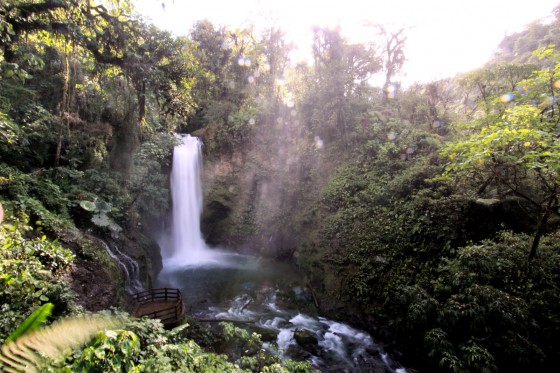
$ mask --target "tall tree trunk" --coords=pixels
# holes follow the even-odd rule
[[[64,118],[67,111],[68,101],[69,79],[69,61],[68,56],[65,57],[64,72],[64,83],[62,91],[62,102],[60,103],[57,140],[57,145],[55,154],[55,158],[53,163],[54,167],[58,167],[60,163],[61,154],[64,123]]]
[[[557,197],[555,193],[550,196],[546,208],[539,222],[532,244],[529,256],[528,257],[528,261],[530,262],[536,257],[538,248],[540,241],[546,230],[548,221],[554,207],[555,203]]]
[[[138,119],[140,124],[143,125],[141,124],[145,121],[146,111],[146,83],[147,82],[143,81],[140,83],[140,87],[138,93],[138,100],[139,110]]]

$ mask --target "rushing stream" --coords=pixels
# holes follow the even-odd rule
[[[173,222],[170,237],[161,242],[164,267],[157,280],[158,286],[179,288],[183,292],[187,309],[197,318],[205,320],[224,320],[241,321],[263,335],[264,347],[275,351],[285,357],[310,360],[314,367],[324,372],[386,372],[405,373],[404,369],[394,363],[379,344],[365,331],[358,330],[346,324],[334,321],[315,315],[313,296],[300,285],[304,283],[296,269],[283,263],[262,261],[256,258],[207,247],[201,235],[199,218],[202,206],[202,194],[200,190],[201,144],[197,138],[187,135],[182,137],[183,143],[175,148],[171,181],[171,188],[173,203]]]

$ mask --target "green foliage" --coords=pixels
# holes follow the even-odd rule
[[[398,333],[404,333],[414,344],[422,341],[415,336],[424,336],[423,353],[437,361],[444,370],[463,372],[493,372],[499,369],[513,370],[538,365],[547,360],[551,363],[558,360],[558,342],[556,338],[560,325],[556,317],[554,304],[560,295],[560,279],[554,268],[558,262],[557,234],[543,238],[543,251],[547,258],[529,264],[526,260],[527,236],[503,231],[495,242],[488,240],[459,249],[456,256],[441,260],[436,273],[422,274],[423,281],[415,280],[424,285],[403,289],[396,286],[391,292],[386,305],[397,316],[393,321],[393,326]]]
[[[56,305],[59,314],[66,312],[72,307],[71,292],[66,282],[62,279],[69,269],[74,258],[70,251],[53,242],[47,240],[45,236],[38,238],[26,239],[23,235],[29,228],[22,224],[15,225],[3,224],[0,228],[0,302],[2,309],[0,317],[0,339],[4,340],[13,330],[15,326],[20,324],[31,310],[40,306],[46,302],[51,302]]]
[[[557,60],[558,53],[551,49],[545,49],[535,52],[542,58],[547,58],[556,64],[553,68],[545,68],[535,72],[530,78],[523,80],[519,79],[518,85],[523,87],[521,92],[511,92],[509,97],[500,96],[509,92],[500,91],[487,93],[484,98],[489,106],[489,112],[477,119],[459,127],[460,133],[458,138],[448,144],[442,154],[451,160],[446,169],[447,175],[460,176],[478,171],[496,174],[496,178],[507,179],[506,175],[501,175],[498,168],[518,168],[524,173],[535,173],[546,180],[557,179],[560,162],[554,154],[558,154],[556,135],[556,119],[557,115],[549,98],[555,96],[558,89],[554,84],[560,77],[560,64]]]
[[[411,128],[405,124],[395,123],[390,129],[378,130],[377,136],[366,142],[364,152],[354,161],[338,168],[322,191],[322,205],[325,214],[316,241],[321,250],[317,259],[333,267],[324,269],[323,275],[334,297],[366,305],[379,301],[379,294],[391,279],[412,276],[403,283],[396,283],[395,287],[411,285],[415,280],[415,272],[431,271],[422,262],[413,260],[409,256],[425,258],[451,255],[450,243],[457,238],[460,207],[464,202],[461,197],[450,195],[450,191],[444,184],[428,182],[440,170],[430,153],[433,146],[428,140],[432,135]],[[345,280],[336,274],[340,271],[346,272]],[[405,153],[407,149],[414,149],[414,152]]]
[[[58,358],[70,349],[76,349],[84,344],[100,329],[118,326],[124,321],[105,315],[94,315],[92,316],[85,316],[73,317],[59,320],[53,324],[26,334],[11,342],[3,346],[0,355],[1,366],[8,371],[19,371],[23,370],[33,372],[38,372],[42,366]],[[92,350],[86,347],[85,351],[89,353]]]
[[[2,151],[4,152],[10,149],[10,145],[15,143],[18,139],[21,130],[6,114],[0,111],[0,136],[3,140],[2,145]]]
[[[69,202],[59,186],[43,176],[29,173],[25,173],[15,168],[0,163],[0,195],[7,201],[5,205],[16,213],[14,214],[22,214],[29,217],[34,221],[41,221],[42,226],[49,232],[60,232],[63,228],[71,225],[68,221],[68,211],[67,207]]]
[[[79,202],[80,207],[89,212],[92,212],[91,222],[98,227],[103,228],[107,228],[113,232],[118,232],[122,230],[122,229],[114,220],[110,218],[108,214],[112,211],[112,205],[106,202],[101,200],[93,202],[85,200]]]
[[[473,186],[479,187],[490,175],[496,177],[483,193],[502,193],[509,184],[511,193],[536,201],[540,207],[557,188],[557,110],[547,98],[556,95],[556,87],[549,84],[558,80],[554,69],[543,69],[531,75],[535,66],[497,66],[488,77],[477,74],[465,78],[473,89],[486,83],[485,90],[477,93],[482,103],[470,121],[459,129],[443,153],[451,161],[446,166],[449,179],[436,177],[444,167],[442,160],[433,154],[441,146],[439,136],[414,128],[407,121],[389,120],[380,112],[368,117],[371,123],[367,131],[359,131],[357,155],[342,164],[323,187],[318,227],[307,244],[299,248],[298,263],[311,274],[311,285],[330,300],[357,305],[366,313],[385,320],[401,345],[417,366],[431,371],[486,372],[553,365],[558,361],[557,343],[552,336],[558,333],[557,319],[551,318],[560,284],[553,270],[557,257],[553,236],[543,236],[543,251],[537,262],[529,264],[525,258],[530,248],[528,236],[506,233],[482,243],[466,243],[469,234],[463,225],[468,200],[476,195]],[[507,87],[515,90],[512,95],[501,97]],[[426,108],[424,118],[435,115]],[[540,53],[554,58],[554,52]],[[390,116],[395,114],[385,109],[384,114]],[[553,216],[557,205],[551,203]],[[429,123],[424,129],[434,130]],[[447,183],[452,177],[456,184]]]
[[[126,372],[135,371],[136,367],[133,359],[140,351],[140,340],[134,333],[124,330],[106,330],[99,332],[83,349],[73,356],[74,360],[68,372]]]
[[[369,85],[369,77],[382,68],[374,46],[348,43],[337,29],[314,29],[313,64],[289,68],[290,50],[280,30],[271,29],[258,36],[250,28],[232,31],[199,21],[189,38],[176,38],[135,18],[129,1],[92,2],[77,0],[48,2],[19,0],[0,5],[0,195],[8,215],[26,217],[39,228],[34,232],[18,224],[0,226],[0,338],[5,339],[30,311],[49,301],[55,304],[55,316],[71,309],[71,295],[62,279],[73,261],[70,252],[39,233],[73,236],[75,226],[108,234],[159,221],[169,207],[168,175],[174,130],[199,131],[213,160],[232,155],[215,173],[225,172],[229,185],[219,192],[234,241],[259,237],[292,252],[320,296],[360,309],[389,326],[407,354],[427,371],[482,372],[538,367],[558,363],[558,317],[559,291],[557,234],[544,235],[558,216],[559,169],[558,122],[559,69],[557,52],[550,46],[528,57],[530,49],[558,39],[558,24],[533,24],[504,40],[502,58],[511,51],[522,64],[503,63],[466,74],[458,81],[449,80],[419,85],[393,97]],[[310,371],[309,364],[281,360],[262,349],[261,337],[231,325],[223,325],[229,358],[205,352],[179,329],[166,331],[156,321],[140,320],[122,329],[102,332],[84,348],[53,362],[49,368],[70,371]],[[541,256],[527,264],[527,235],[505,233],[486,241],[470,243],[463,224],[465,205],[477,193],[489,198],[518,195],[543,213]],[[396,43],[385,60],[386,86],[402,65],[403,30],[392,34],[379,30]],[[115,267],[100,245],[88,239],[74,239],[80,259],[99,261],[105,269]],[[233,181],[240,173],[249,196],[233,206],[231,195],[243,189]],[[437,156],[442,140],[450,140],[442,153],[448,165]],[[436,177],[446,167],[445,178]]]
[[[66,353],[62,358],[51,359],[45,367],[46,371],[69,372],[173,372],[177,371],[188,372],[274,372],[283,373],[294,372],[298,373],[311,372],[309,363],[298,363],[287,360],[281,362],[267,354],[267,361],[262,353],[253,357],[250,352],[244,351],[244,355],[239,358],[239,362],[246,368],[241,368],[236,364],[229,362],[227,356],[208,353],[203,350],[193,341],[186,338],[183,332],[188,326],[186,324],[167,331],[158,320],[148,319],[128,321],[126,330],[107,330],[99,332],[85,347],[70,353]],[[226,337],[229,341],[244,342],[246,337],[256,343],[255,348],[260,347],[262,343],[258,337],[246,335],[241,329],[230,326],[224,326]],[[126,314],[119,314],[116,319],[122,319]]]
[[[134,166],[129,187],[132,196],[132,204],[146,221],[157,220],[163,216],[169,205],[169,194],[168,185],[169,181],[167,175],[170,170],[171,157],[173,146],[177,143],[177,139],[172,135],[164,133],[160,133],[143,143],[135,156]]]
[[[534,53],[539,59],[548,61],[550,65],[534,72],[529,78],[517,82],[521,89],[515,93],[501,92],[504,96],[498,96],[495,91],[482,93],[485,109],[466,124],[458,126],[459,131],[457,137],[448,143],[442,154],[450,160],[445,169],[444,177],[474,181],[474,187],[478,187],[478,194],[483,194],[490,184],[497,188],[499,198],[508,193],[524,198],[535,206],[540,216],[528,216],[538,221],[533,242],[528,258],[532,260],[537,254],[540,238],[546,230],[550,214],[557,214],[560,191],[560,146],[558,141],[557,126],[559,115],[554,97],[558,95],[560,88],[560,54],[552,47],[539,49]],[[483,70],[489,74],[493,71]],[[481,83],[477,83],[481,87],[485,86]]]
[[[42,325],[51,314],[55,304],[50,303],[46,303],[38,308],[21,323],[15,331],[6,338],[6,342],[13,341],[18,338],[24,334],[37,329]]]

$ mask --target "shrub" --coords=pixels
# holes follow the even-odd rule
[[[4,340],[23,319],[34,309],[44,303],[49,302],[54,303],[56,314],[62,314],[73,310],[72,293],[68,285],[63,278],[71,266],[73,259],[72,253],[55,242],[48,241],[45,236],[34,238],[24,238],[24,232],[29,231],[29,227],[22,223],[17,223],[13,225],[6,224],[0,225],[0,305],[1,309],[0,318],[0,340]]]

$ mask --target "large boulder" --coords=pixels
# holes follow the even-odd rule
[[[488,238],[493,237],[498,231],[506,229],[516,232],[523,232],[530,233],[534,231],[539,217],[539,210],[532,204],[523,198],[510,196],[503,199],[493,198],[482,198],[469,201],[464,215],[462,231],[464,241],[479,241]]]
[[[316,347],[318,344],[318,339],[315,333],[307,329],[303,328],[299,328],[294,331],[294,340],[303,348],[307,349]]]

